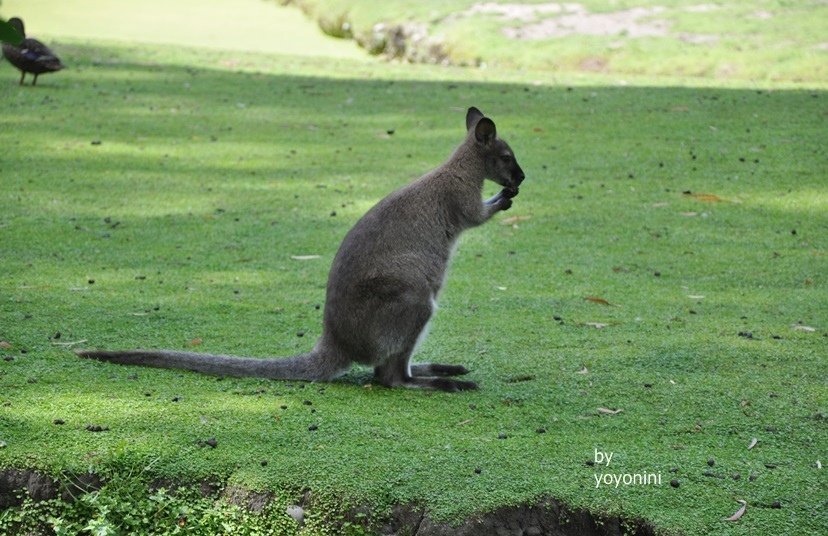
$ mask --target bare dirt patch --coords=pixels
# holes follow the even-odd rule
[[[377,516],[367,508],[353,508],[342,521],[361,524],[371,533],[383,536],[474,536],[482,534],[507,534],[566,536],[652,536],[655,530],[643,520],[627,520],[614,516],[596,515],[585,510],[573,509],[554,499],[543,499],[534,503],[506,507],[487,513],[469,517],[458,524],[447,524],[433,520],[426,511],[416,505],[398,505],[387,515]],[[20,505],[25,494],[37,501],[59,498],[67,502],[75,500],[83,494],[100,489],[104,482],[95,474],[75,475],[59,480],[33,470],[0,469],[0,509]],[[195,485],[204,496],[214,497],[218,494],[228,501],[254,512],[260,512],[274,499],[272,494],[256,492],[233,486],[222,487],[212,483],[203,482]],[[150,488],[164,487],[175,490],[183,484],[163,479]],[[313,509],[312,492],[307,492],[303,501],[304,509]]]
[[[686,42],[698,44],[718,42],[718,36],[687,34],[672,34],[670,21],[658,17],[668,12],[668,8],[659,6],[647,7],[638,7],[606,13],[592,13],[584,5],[577,3],[555,3],[533,4],[487,2],[477,4],[454,17],[459,18],[480,15],[497,17],[502,20],[516,23],[503,28],[502,33],[510,38],[520,40],[539,40],[569,37],[574,35],[593,36],[619,36],[632,38],[651,37],[674,37]],[[683,9],[690,12],[709,12],[718,8],[710,4],[689,6]]]

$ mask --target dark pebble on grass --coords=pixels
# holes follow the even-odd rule
[[[91,145],[95,146],[99,146],[103,143],[102,142],[101,140],[92,140],[91,143]]]
[[[59,331],[54,334],[53,339],[56,340],[60,339],[62,334]]]
[[[753,339],[753,335],[752,332],[740,331],[739,333],[738,331],[738,336],[741,337],[749,339]]]
[[[671,473],[676,473],[680,470],[679,469],[678,467],[673,467],[669,469],[670,474]]]
[[[14,361],[14,358],[15,357],[6,355],[6,356],[3,357],[4,361],[9,362]]]
[[[501,432],[498,436],[498,439],[503,440],[507,439],[508,436],[506,434],[502,433]]]
[[[781,509],[782,507],[780,501],[776,500],[778,501],[774,501],[771,505],[771,508],[776,509]]]
[[[776,468],[777,466],[776,464],[772,463],[767,463],[763,465],[766,467],[766,468],[771,470]]]
[[[308,400],[304,400],[303,403],[304,405],[308,405],[309,406],[313,404],[312,401]]]
[[[285,410],[289,407],[286,405],[282,405],[281,404],[280,409]]]
[[[260,463],[260,464],[262,467],[266,467],[268,465],[268,461],[266,460],[262,460]]]
[[[107,431],[110,429],[108,427],[104,427],[99,425],[86,425],[85,429],[90,432],[102,432]]]
[[[302,338],[300,337],[304,337],[305,333],[306,332],[299,330],[301,331],[297,331],[296,336]]]
[[[751,473],[748,478],[749,481],[751,482],[755,481],[758,477],[758,475],[754,473]]]
[[[208,438],[205,442],[206,445],[211,447],[212,448],[216,448],[218,443],[215,437]]]
[[[53,422],[54,425],[64,425],[65,423],[66,422],[62,419],[55,419]]]
[[[95,284],[95,280],[93,279],[89,279],[88,282],[88,284],[92,285]]]
[[[678,479],[673,479],[670,481],[670,485],[674,488],[678,488],[680,485],[680,483]]]
[[[736,472],[738,473],[733,473],[732,478],[732,479],[737,481],[741,479],[741,477],[740,473]]]
[[[314,424],[313,424],[308,427],[308,430],[312,432],[318,430],[318,425]]]
[[[536,429],[536,433],[538,434],[542,434],[546,433],[547,430],[546,429],[541,427],[541,428]]]
[[[590,467],[591,467],[595,465],[595,461],[593,460],[587,460],[584,464]]]
[[[713,458],[709,458],[707,462],[708,466],[713,467],[715,464],[715,459]]]
[[[480,468],[475,468],[474,471],[474,473],[479,475],[480,474],[482,473],[482,469]]]
[[[183,397],[177,396],[171,399],[172,402],[176,402],[176,403],[181,401]]]

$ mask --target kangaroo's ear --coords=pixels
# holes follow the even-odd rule
[[[484,117],[478,121],[475,130],[475,137],[477,141],[485,145],[490,144],[496,137],[496,127],[493,121],[488,118]]]
[[[470,107],[467,112],[466,123],[467,131],[471,129],[478,121],[484,117],[483,113],[475,107]]]

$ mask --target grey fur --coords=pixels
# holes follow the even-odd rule
[[[367,212],[346,235],[332,264],[328,281],[322,335],[311,352],[283,359],[260,359],[160,350],[107,351],[83,350],[76,352],[79,356],[123,364],[191,370],[209,374],[317,381],[328,381],[346,372],[354,362],[374,366],[376,379],[385,386],[419,387],[451,391],[475,389],[476,383],[445,378],[468,373],[464,367],[457,365],[423,364],[411,365],[409,361],[434,311],[457,238],[465,230],[482,224],[498,212],[510,208],[524,175],[507,143],[497,137],[495,124],[472,106],[466,116],[467,137],[444,164],[383,199]],[[488,178],[505,188],[488,200],[482,200],[483,182]]]

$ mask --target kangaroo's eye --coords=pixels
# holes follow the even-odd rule
[[[511,155],[507,154],[501,155],[501,159],[504,163],[508,163],[511,162],[512,158]]]

